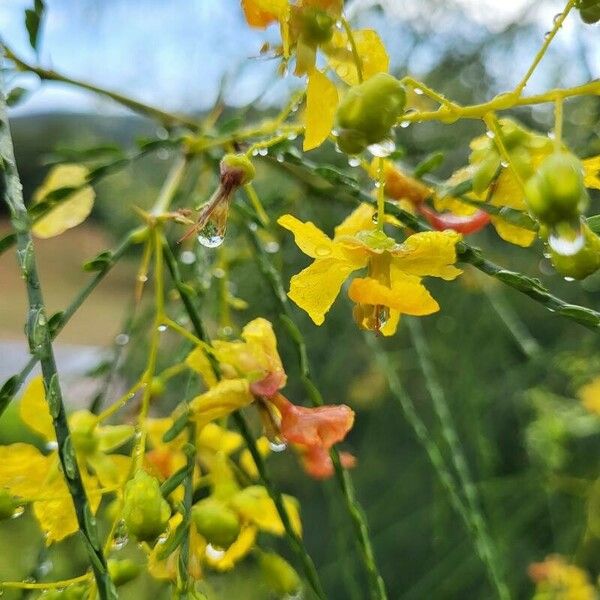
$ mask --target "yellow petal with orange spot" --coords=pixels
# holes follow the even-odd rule
[[[361,304],[386,306],[403,314],[418,316],[431,314],[439,310],[439,305],[432,297],[426,288],[420,282],[419,278],[408,276],[396,276],[392,282],[392,286],[388,287],[373,278],[357,278],[352,281],[348,293],[351,300],[356,303]]]
[[[456,244],[463,238],[460,234],[450,230],[439,232],[428,232],[416,233],[410,236],[396,249],[392,251],[393,256],[392,264],[403,272],[420,277],[425,276],[434,276],[449,280],[454,279],[463,272],[454,266],[457,260],[456,251]]]
[[[304,114],[305,126],[303,149],[305,151],[311,150],[321,145],[328,137],[332,129],[339,100],[338,92],[334,84],[321,72],[317,69],[312,69],[309,74],[306,95],[306,110]]]

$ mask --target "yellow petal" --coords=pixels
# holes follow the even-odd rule
[[[214,371],[208,358],[206,350],[202,346],[198,346],[188,354],[185,360],[185,364],[191,369],[198,373],[202,378],[204,383],[207,388],[213,387],[217,383],[217,379],[215,375]]]
[[[583,160],[584,174],[584,183],[586,187],[591,188],[600,189],[600,155],[599,155]]]
[[[456,278],[462,271],[454,266],[456,259],[456,243],[460,241],[462,236],[454,231],[447,230],[442,232],[430,232],[416,233],[408,237],[400,247],[392,252],[394,257],[392,261],[397,268],[408,274],[419,276],[434,276],[449,280]]]
[[[513,170],[509,168],[504,168],[497,179],[493,194],[490,199],[490,203],[495,206],[504,206],[518,210],[525,211],[527,207],[525,201],[523,188],[522,184],[515,174]]]
[[[264,486],[254,485],[243,489],[230,499],[230,505],[243,519],[257,525],[260,530],[277,535],[283,535],[285,531],[275,505]],[[284,494],[283,499],[284,506],[290,518],[293,530],[299,535],[301,534],[301,524],[297,500]]]
[[[182,447],[187,440],[187,434],[185,431],[181,433],[173,440],[167,443],[163,442],[163,436],[172,426],[175,420],[171,417],[162,418],[146,419],[146,430],[149,441],[153,448],[157,448],[167,446],[174,450]]]
[[[33,503],[34,514],[45,536],[46,545],[62,540],[79,530],[73,502],[66,483],[61,473],[56,472],[44,485],[43,493],[44,499]],[[101,500],[101,494],[98,490],[97,479],[88,475],[83,469],[81,473],[89,503],[93,513],[95,513]]]
[[[500,217],[495,216],[491,216],[490,219],[499,236],[504,240],[510,243],[523,247],[529,247],[535,240],[536,236],[536,232],[531,230],[520,227]]]
[[[57,458],[55,453],[45,456],[36,448],[28,444],[17,443],[5,446],[0,446],[0,488],[5,488],[14,496],[25,498],[32,498],[39,495],[42,490],[49,471],[55,465]]]
[[[389,317],[386,323],[379,330],[381,334],[387,337],[395,334],[399,323],[401,314],[398,310],[390,309]]]
[[[94,435],[98,441],[98,450],[102,452],[110,452],[118,448],[123,445],[132,438],[135,433],[135,429],[132,425],[118,425],[100,426],[95,429]]]
[[[209,551],[206,552],[206,558],[209,565],[215,569],[222,572],[231,570],[235,564],[245,557],[255,545],[257,533],[257,528],[251,525],[247,525],[242,528],[238,537],[223,553],[213,553]]]
[[[343,283],[352,272],[364,265],[358,264],[335,258],[316,259],[311,265],[291,278],[288,296],[301,308],[307,312],[315,324],[320,325],[324,322],[324,317],[337,297]]]
[[[200,448],[214,452],[222,452],[227,456],[239,449],[242,444],[242,436],[236,432],[226,429],[214,423],[208,423],[198,432],[197,439],[197,443]]]
[[[305,127],[303,147],[304,152],[313,149],[321,145],[327,138],[332,129],[339,99],[338,92],[334,84],[322,73],[316,69],[312,69],[309,74],[306,95]]]
[[[242,7],[244,12],[247,23],[252,27],[260,28],[264,28],[271,23],[278,20],[283,20],[287,14],[288,9],[287,0],[241,0]]]
[[[334,252],[333,243],[331,239],[311,222],[303,222],[289,214],[280,217],[277,222],[283,227],[293,233],[296,245],[307,255],[313,258],[328,256]]]
[[[439,305],[431,296],[428,291],[420,282],[419,278],[398,274],[393,279],[391,288],[372,278],[357,278],[353,280],[348,293],[351,300],[357,304],[379,305],[386,306],[403,314],[418,316],[431,314],[439,310]]]
[[[191,416],[196,422],[199,429],[211,421],[227,416],[233,412],[251,403],[254,399],[249,389],[249,382],[245,379],[233,379],[229,380],[222,380],[215,386],[206,392],[195,398],[191,401],[189,407],[191,412]]]
[[[125,483],[128,477],[131,464],[131,457],[123,455],[108,455],[101,452],[97,452],[87,456],[86,460],[93,469],[102,487],[107,488],[112,488]]]
[[[362,231],[369,231],[375,229],[375,224],[373,221],[373,217],[375,210],[373,206],[365,203],[362,203],[340,224],[335,229],[334,236],[334,240],[342,236],[353,236]]]
[[[32,379],[24,392],[20,402],[20,418],[27,426],[42,437],[45,441],[51,441],[55,439],[55,434],[48,406],[46,400],[45,389],[42,376],[41,375]]]
[[[578,390],[578,395],[584,407],[590,412],[600,415],[600,377],[597,377],[588,384]]]
[[[365,81],[380,72],[387,72],[389,67],[389,58],[384,45],[376,31],[369,29],[353,30],[353,36],[357,52],[360,58],[362,74]],[[328,56],[329,65],[343,81],[350,85],[355,85],[359,83],[358,73],[352,52],[349,48],[349,41],[345,31],[336,31],[331,41],[324,49]]]
[[[43,183],[34,194],[34,204],[43,201],[50,192],[63,188],[77,187],[84,186],[77,191],[72,193],[65,199],[60,201],[50,212],[35,223],[32,228],[35,235],[41,238],[47,238],[56,236],[73,227],[77,226],[87,218],[91,211],[93,206],[95,195],[93,188],[88,185],[85,185],[89,171],[84,166],[75,164],[62,164],[54,167],[49,173]]]

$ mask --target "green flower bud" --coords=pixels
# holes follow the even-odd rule
[[[140,469],[126,485],[124,496],[123,518],[129,532],[141,541],[152,542],[166,529],[171,513],[170,506],[162,496],[158,480]]]
[[[585,189],[581,162],[573,155],[565,153],[554,153],[543,161],[537,173],[526,184],[526,200],[531,214],[542,222],[549,225],[577,218],[585,208],[587,201],[587,193]]]
[[[212,498],[207,498],[196,503],[192,509],[192,516],[198,532],[210,543],[221,548],[227,548],[236,540],[240,532],[240,523],[237,514],[220,502]]]
[[[12,518],[15,514],[20,505],[18,499],[11,495],[8,491],[4,489],[0,489],[0,521]]]
[[[580,13],[581,20],[588,24],[592,24],[597,23],[600,19],[600,0],[579,0],[577,7]]]
[[[141,570],[139,565],[130,559],[117,560],[115,559],[108,559],[108,568],[109,574],[115,586],[120,586],[125,584],[136,578],[139,574]]]
[[[584,237],[584,246],[576,253],[569,256],[559,254],[550,248],[550,259],[555,269],[565,277],[579,280],[583,279],[596,272],[600,267],[600,238],[591,230],[587,224],[583,223],[582,230]]]
[[[302,38],[305,43],[315,46],[328,42],[332,37],[333,33],[334,19],[326,12],[316,7],[307,6],[299,11],[299,26]]]
[[[230,153],[225,155],[222,159],[220,165],[221,183],[228,187],[238,187],[242,185],[246,185],[254,179],[256,172],[255,168],[250,159],[244,154],[234,154]]]
[[[69,423],[71,430],[71,439],[76,452],[85,455],[91,455],[98,449],[99,441],[95,434],[95,430],[97,423],[97,417],[88,411],[78,411],[71,416]]]
[[[301,587],[301,581],[297,573],[290,564],[277,554],[269,552],[261,552],[258,555],[258,562],[264,576],[269,586],[278,596],[293,595],[297,593]]]
[[[388,136],[391,129],[404,110],[406,99],[406,93],[399,80],[386,73],[378,73],[366,81],[349,89],[338,107],[336,118],[340,131],[338,142],[340,149],[349,153],[356,153],[364,149],[368,145],[380,142]]]

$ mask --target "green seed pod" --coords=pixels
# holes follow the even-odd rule
[[[550,248],[550,258],[553,265],[556,270],[565,277],[580,280],[586,278],[600,269],[600,238],[591,230],[587,224],[583,223],[582,230],[584,237],[584,246],[576,253],[569,256],[561,255]]]
[[[537,173],[526,184],[526,200],[531,214],[544,224],[551,225],[564,221],[568,221],[577,218],[585,208],[587,203],[587,193],[585,189],[581,162],[573,155],[565,153],[554,153],[543,161]]]
[[[11,495],[8,491],[4,489],[0,489],[0,521],[8,519],[13,517],[20,504],[16,498]]]
[[[229,185],[233,187],[238,187],[242,185],[246,185],[254,179],[256,172],[255,168],[250,159],[244,154],[234,154],[230,153],[225,155],[222,159],[220,165],[221,183],[224,185]]]
[[[577,7],[580,13],[581,20],[588,24],[592,24],[597,23],[600,19],[600,0],[579,0]]]
[[[357,149],[362,144],[368,145],[380,142],[388,136],[391,129],[404,110],[406,99],[406,93],[399,80],[386,73],[378,73],[366,81],[350,89],[343,98],[338,108],[336,118],[340,133],[338,144],[342,150],[350,149],[350,153],[356,153],[364,148]]]
[[[240,532],[240,523],[237,514],[216,499],[211,498],[207,498],[195,504],[192,510],[192,516],[198,532],[210,543],[221,548],[227,548],[236,540]]]
[[[108,559],[108,568],[109,574],[115,586],[121,586],[131,581],[137,577],[141,570],[139,565],[130,559],[117,560],[115,559]]]
[[[488,188],[500,166],[500,157],[495,153],[489,153],[487,157],[481,162],[477,164],[477,168],[472,178],[473,193],[477,194],[481,194]]]
[[[123,518],[128,531],[140,541],[152,542],[166,529],[171,513],[170,506],[161,495],[159,483],[157,479],[140,470],[135,474],[134,478],[127,483],[124,496]]]
[[[269,552],[260,552],[258,555],[258,562],[262,572],[270,588],[279,596],[294,595],[300,590],[302,583],[297,573],[289,563],[277,554]]]

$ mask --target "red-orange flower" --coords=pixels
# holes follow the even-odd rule
[[[302,464],[305,471],[312,477],[316,479],[327,479],[333,475],[333,463],[329,453],[324,447],[315,445],[316,446],[307,446],[302,452]],[[356,463],[356,458],[351,454],[347,452],[341,452],[340,457],[341,463],[344,468],[353,468]]]

